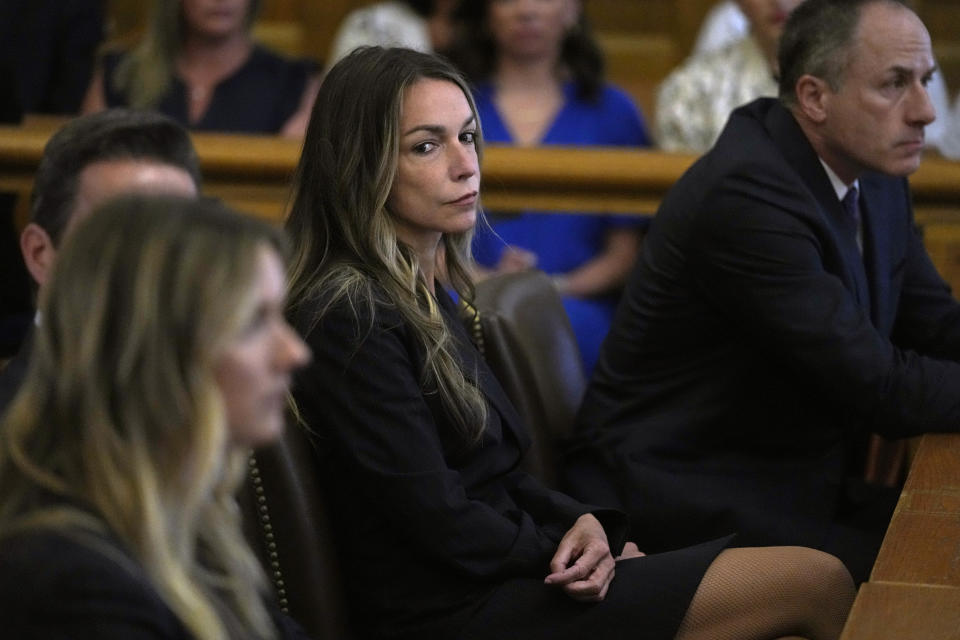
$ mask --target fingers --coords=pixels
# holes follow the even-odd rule
[[[559,565],[559,570],[551,563],[554,572],[545,578],[545,584],[563,587],[571,596],[576,595],[591,599],[605,592],[605,586],[612,578],[615,562],[605,544],[593,543],[587,545],[574,564],[566,567]],[[559,562],[556,556],[554,562]]]
[[[590,514],[584,514],[563,537],[550,564],[551,572],[544,580],[545,584],[559,586],[571,597],[580,601],[596,601],[604,598],[614,575],[615,561],[610,552],[606,536],[600,523]]]
[[[584,548],[584,552],[573,565],[566,566],[567,561],[556,556],[550,565],[552,572],[545,579],[545,583],[549,585],[562,585],[588,578],[602,557],[596,551],[589,548]]]
[[[561,586],[565,593],[573,599],[582,602],[595,602],[603,600],[615,575],[615,561],[609,556],[598,564],[586,579],[572,582]]]
[[[512,272],[526,270],[536,266],[537,260],[536,254],[528,250],[512,246],[505,249],[498,264],[498,271],[505,272]]]
[[[547,577],[547,583],[551,584],[551,577],[557,576],[573,568],[570,563],[576,550],[576,545],[565,536],[561,541],[549,565],[551,572]]]
[[[603,559],[611,556],[606,541],[594,538],[587,538],[585,543],[578,537],[565,537],[561,542],[555,555],[550,564],[551,574],[546,577],[545,582],[549,584],[566,584],[578,580],[586,579]],[[577,561],[570,564],[575,556]]]
[[[646,554],[640,551],[635,543],[631,542],[626,542],[620,555],[615,558],[617,560],[621,560],[645,556]]]
[[[592,514],[583,514],[562,538],[550,563],[551,574],[544,580],[548,584],[564,584],[587,577],[604,557],[610,555],[607,539],[602,527]]]

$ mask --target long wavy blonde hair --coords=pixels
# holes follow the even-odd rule
[[[290,307],[295,314],[305,302],[322,300],[326,308],[343,298],[373,319],[377,299],[393,305],[409,324],[422,346],[426,361],[420,375],[422,388],[436,392],[469,443],[478,441],[483,431],[487,413],[485,400],[455,354],[452,337],[421,274],[416,252],[398,240],[394,217],[386,205],[398,171],[400,117],[405,90],[422,78],[446,80],[461,88],[475,117],[476,107],[466,83],[454,67],[440,57],[401,48],[361,47],[338,62],[327,74],[316,99],[295,178],[292,209],[286,225],[294,246],[290,270]],[[472,300],[470,231],[442,236],[442,270],[461,297]],[[483,149],[479,129],[475,146],[479,157]]]
[[[114,72],[114,83],[126,97],[129,106],[136,108],[154,108],[168,90],[175,72],[176,61],[180,53],[184,35],[184,21],[182,9],[182,0],[154,0],[149,22],[143,37],[130,53],[121,60]],[[249,30],[259,13],[261,0],[250,0],[246,21]]]
[[[241,532],[235,492],[243,478],[247,454],[229,444],[223,401],[213,374],[219,355],[255,313],[255,265],[262,246],[283,248],[278,230],[209,201],[134,197],[107,203],[68,235],[41,303],[42,323],[37,329],[27,377],[0,427],[0,536],[25,530],[104,531],[119,538],[142,566],[156,590],[193,636],[201,640],[240,637],[275,637],[275,629],[264,605],[265,577]]]

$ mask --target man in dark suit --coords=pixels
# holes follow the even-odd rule
[[[73,119],[51,137],[44,150],[35,180],[31,206],[31,220],[20,233],[20,246],[25,265],[38,289],[42,289],[51,272],[60,242],[76,222],[88,214],[99,204],[114,196],[129,192],[158,193],[193,196],[199,191],[200,171],[196,154],[187,131],[173,120],[157,113],[115,109]],[[25,375],[31,341],[29,334],[18,352],[0,372],[0,417],[18,389]]]
[[[936,69],[929,36],[918,16],[897,0],[808,0],[789,17],[779,49],[780,98],[757,100],[735,111],[715,146],[678,181],[661,205],[586,394],[568,461],[569,490],[580,498],[617,504],[631,513],[638,545],[647,550],[669,548],[737,530],[743,544],[800,544],[830,551],[844,560],[856,578],[865,579],[879,546],[896,497],[855,483],[852,462],[870,430],[893,436],[960,429],[960,308],[933,267],[914,225],[906,176],[919,167],[925,128],[935,117],[925,86]]]

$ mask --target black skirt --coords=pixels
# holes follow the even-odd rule
[[[521,640],[581,640],[588,637],[597,640],[643,639],[648,640],[670,640],[674,637],[705,572],[716,557],[732,541],[730,536],[693,546],[618,562],[614,579],[603,602],[583,603],[573,600],[558,588],[545,585],[541,579],[512,579],[500,586],[481,609],[471,619],[459,636],[460,640],[516,639]]]

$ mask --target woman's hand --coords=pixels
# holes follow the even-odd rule
[[[550,564],[551,573],[544,580],[545,584],[560,586],[569,596],[578,601],[591,602],[603,600],[614,576],[615,561],[611,554],[606,535],[599,521],[591,514],[581,515],[572,528],[564,535]]]
[[[534,268],[537,263],[537,255],[530,251],[519,247],[511,246],[507,246],[503,251],[500,259],[495,269],[496,273],[511,273],[528,270]]]
[[[646,554],[640,551],[634,542],[626,542],[620,555],[616,556],[615,560],[619,561],[639,557],[645,556]]]

